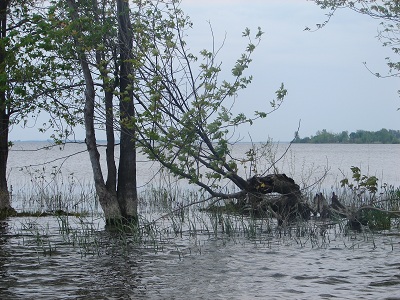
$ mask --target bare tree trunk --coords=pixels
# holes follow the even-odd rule
[[[11,212],[16,212],[11,207],[10,198],[8,190],[6,174],[8,157],[8,141],[9,119],[6,91],[7,79],[2,79],[0,90],[0,211],[4,211],[7,210]],[[9,1],[0,1],[0,39],[2,40],[6,38],[7,17],[7,8],[9,4]],[[5,64],[6,66],[6,51],[3,40],[0,46],[0,73],[2,78],[7,78]]]
[[[117,176],[117,172],[115,160],[115,140],[113,124],[114,120],[112,98],[113,100],[113,93],[110,91],[105,91],[105,97],[106,119],[106,137],[107,143],[106,150],[107,172],[107,177],[106,186],[108,191],[117,197],[116,186]]]
[[[107,141],[106,148],[107,177],[106,184],[106,190],[117,200],[117,170],[115,160],[115,143],[114,120],[114,112],[113,101],[115,89],[117,85],[117,79],[113,84],[108,75],[108,70],[101,66],[103,61],[107,61],[103,51],[97,50],[96,53],[96,60],[103,82],[104,95],[105,115],[106,141]],[[100,10],[97,1],[94,1],[95,17],[96,22],[101,23],[105,18],[106,13],[103,6]],[[118,67],[116,50],[114,54],[115,67],[114,74],[117,78]],[[107,42],[107,37],[103,36],[103,41],[105,45]]]
[[[118,172],[118,186],[117,190],[118,200],[122,213],[128,220],[133,219],[137,219],[137,202],[136,169],[136,151],[134,126],[127,124],[135,114],[135,110],[133,100],[133,93],[130,84],[129,76],[131,73],[133,40],[132,29],[130,18],[129,1],[117,0],[117,9],[119,29],[120,61],[120,104],[121,126],[120,151],[120,158]]]

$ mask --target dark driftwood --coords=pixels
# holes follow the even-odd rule
[[[301,197],[300,187],[295,183],[293,179],[288,177],[284,174],[271,174],[264,177],[260,177],[254,176],[248,180],[249,185],[250,187],[249,192],[256,192],[264,194],[271,193],[278,193],[284,195],[289,195],[297,197]]]
[[[312,210],[314,216],[318,216],[318,213],[321,218],[325,218],[329,217],[330,213],[329,205],[326,199],[322,193],[317,193],[313,200],[313,205]]]
[[[303,201],[301,192],[299,187],[292,178],[287,177],[285,174],[272,174],[262,177],[253,176],[255,177],[248,179],[248,189],[246,195],[238,200],[239,207],[251,211],[252,213],[261,215],[267,212],[271,213],[277,219],[280,224],[287,223],[299,219],[306,220],[310,218],[311,209],[307,203]]]

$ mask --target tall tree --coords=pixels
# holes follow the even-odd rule
[[[133,90],[131,77],[133,73],[133,30],[131,22],[131,15],[128,1],[121,0],[117,0],[118,31],[119,41],[120,65],[119,87],[120,93],[119,107],[121,120],[120,125],[120,155],[118,173],[118,186],[117,188],[119,205],[124,213],[124,218],[137,218],[137,197],[136,174],[136,154],[135,131],[134,127],[123,121],[135,116],[135,109],[133,99]]]
[[[13,144],[8,140],[8,135],[11,125],[18,123],[25,125],[31,120],[35,121],[40,111],[45,110],[52,116],[49,121],[53,124],[45,124],[40,130],[44,131],[50,126],[60,125],[57,119],[64,119],[68,121],[68,108],[57,100],[62,93],[65,97],[69,88],[56,79],[62,72],[68,70],[68,63],[60,67],[59,62],[56,57],[52,55],[53,48],[46,36],[41,34],[44,25],[43,18],[43,12],[44,6],[34,4],[41,1],[28,0],[24,1],[9,0],[0,2],[0,127],[0,210],[12,212],[6,177],[6,173],[9,147]]]
[[[125,113],[133,114],[129,85],[127,80],[130,70],[128,63],[132,41],[129,35],[130,28],[129,19],[129,9],[123,1],[116,6],[116,1],[78,1],[68,0],[64,1],[54,1],[49,15],[51,21],[68,40],[69,54],[63,53],[64,57],[73,57],[79,65],[83,79],[85,83],[83,116],[86,134],[86,143],[92,167],[96,192],[108,223],[126,219],[130,220],[137,219],[136,167],[134,142],[132,138],[127,138],[127,135],[132,136],[131,129],[121,126],[120,135],[120,164],[117,170],[114,156],[115,154],[115,134],[114,125],[115,107],[114,99],[118,98],[120,109],[117,113],[122,123]],[[106,161],[107,165],[107,179],[104,180],[96,136],[96,125],[99,121],[96,112],[100,110],[105,117],[105,126],[107,141]]]
[[[136,22],[135,17],[146,18],[142,11],[146,3],[142,1],[134,1],[137,12],[135,16],[131,13],[131,8],[128,1],[53,1],[53,6],[49,14],[49,20],[59,33],[52,32],[55,36],[62,35],[66,37],[62,44],[67,44],[70,49],[69,53],[59,53],[66,58],[71,56],[79,65],[85,85],[83,114],[86,133],[86,142],[92,166],[97,194],[107,221],[112,222],[118,220],[137,220],[136,154],[136,138],[135,127],[130,124],[136,113],[133,96],[135,70],[140,64],[140,59],[133,56],[135,52],[134,47],[138,48],[134,37],[135,31],[140,37],[140,33],[131,23]],[[106,161],[107,165],[107,178],[104,180],[97,142],[96,131],[105,128],[107,141]],[[119,135],[119,161],[117,169],[115,158],[115,134]]]
[[[0,74],[1,78],[0,95],[0,210],[2,211],[11,209],[10,199],[7,184],[6,174],[8,155],[8,141],[9,115],[7,100],[7,85],[6,60],[6,47],[7,25],[7,17],[10,1],[1,1],[0,4],[0,54]]]
[[[136,118],[132,119],[131,126],[137,126],[138,142],[143,150],[150,158],[158,161],[175,175],[199,186],[213,197],[230,198],[251,193],[253,188],[250,182],[240,174],[240,163],[254,162],[257,150],[249,149],[247,157],[242,158],[234,157],[231,151],[234,144],[242,138],[234,135],[237,127],[246,123],[251,125],[257,119],[265,118],[269,114],[279,108],[287,92],[283,85],[276,91],[276,99],[266,102],[273,107],[270,112],[256,111],[252,117],[248,117],[243,113],[234,114],[233,109],[239,91],[244,89],[252,82],[252,76],[246,74],[246,70],[252,61],[251,57],[261,39],[263,33],[259,27],[254,36],[247,27],[241,35],[247,40],[245,49],[231,69],[231,77],[227,80],[221,79],[222,64],[218,59],[219,48],[201,51],[199,57],[190,52],[185,37],[192,23],[173,2],[168,10],[153,9],[152,15],[167,15],[161,22],[153,23],[146,19],[141,19],[142,34],[140,47],[150,45],[151,51],[141,51],[143,67],[138,69],[137,79],[140,83],[134,93],[137,104],[137,110],[143,112]],[[231,194],[225,191],[226,180],[232,182],[240,192]],[[154,33],[161,26],[167,30],[162,37]]]

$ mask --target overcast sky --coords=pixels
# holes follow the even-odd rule
[[[266,119],[250,127],[243,128],[240,133],[247,141],[249,133],[254,141],[265,141],[269,136],[276,141],[288,141],[292,139],[301,119],[300,137],[314,135],[317,130],[325,129],[334,132],[363,130],[400,129],[399,114],[400,101],[397,92],[400,87],[399,78],[381,79],[374,77],[366,68],[362,62],[367,62],[369,68],[374,72],[385,74],[388,70],[385,59],[391,52],[389,48],[384,48],[376,37],[379,21],[345,10],[338,11],[326,27],[316,32],[304,31],[305,27],[314,28],[316,23],[322,23],[326,18],[326,13],[311,2],[303,0],[183,0],[181,6],[195,24],[193,30],[189,31],[187,40],[190,48],[195,52],[212,46],[209,21],[212,26],[216,43],[221,43],[226,35],[225,45],[219,57],[228,72],[247,44],[241,35],[244,28],[248,27],[255,32],[259,25],[265,33],[260,45],[256,50],[248,72],[254,76],[253,82],[249,88],[239,94],[235,106],[235,111],[250,113],[255,110],[267,110],[276,90],[283,82],[288,90],[288,95],[281,108]],[[11,140],[47,139],[34,129],[28,130],[15,126],[10,135]],[[83,134],[77,138],[84,138]]]

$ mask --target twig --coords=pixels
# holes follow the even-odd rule
[[[190,207],[194,205],[203,203],[208,201],[213,198],[215,197],[213,196],[209,197],[209,198],[193,202],[190,203],[179,207],[167,213],[147,224],[142,227],[143,228],[144,226],[153,225],[160,220],[165,218],[183,209]],[[220,198],[217,200],[221,200]]]

